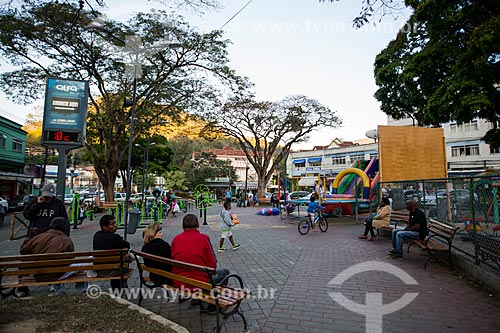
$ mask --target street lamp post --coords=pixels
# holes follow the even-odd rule
[[[143,162],[142,183],[142,196],[141,200],[142,204],[144,204],[145,196],[145,177],[149,177],[148,170],[149,150],[149,146],[157,144],[154,142],[150,143],[150,138],[148,135],[148,141],[146,147],[143,147],[143,146],[139,144],[135,144],[135,146],[143,150]]]
[[[133,89],[132,100],[128,106],[131,106],[130,121],[130,129],[128,147],[127,169],[126,178],[127,176],[126,191],[126,196],[124,206],[125,213],[124,220],[124,239],[127,240],[129,212],[129,203],[131,191],[131,160],[133,144],[134,127],[137,93],[137,82],[139,65],[139,55],[144,52],[156,49],[156,50],[161,51],[165,47],[175,48],[180,46],[180,44],[174,43],[167,43],[149,48],[139,49],[131,45],[126,43],[126,41],[116,36],[99,24],[99,23],[95,21],[88,27],[91,29],[103,32],[110,37],[131,48],[135,52],[135,56],[133,70],[134,70],[133,77],[133,84],[132,91]]]
[[[74,174],[75,170],[74,159],[74,155],[72,155],[71,162],[71,164],[69,168],[70,174],[70,193],[73,194],[74,192]]]

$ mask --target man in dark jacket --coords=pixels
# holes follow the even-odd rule
[[[115,217],[111,215],[104,215],[100,220],[100,224],[101,230],[95,233],[93,239],[93,250],[126,249],[130,249],[130,243],[124,240],[120,235],[116,234],[117,226]],[[120,270],[113,269],[111,270],[101,270],[97,272],[99,276],[104,277],[110,277],[117,276],[121,274]],[[114,289],[120,289],[120,280],[110,280],[111,287]]]
[[[409,217],[408,224],[406,228],[402,230],[397,228],[392,231],[392,239],[393,249],[386,252],[389,254],[389,259],[403,260],[403,245],[405,240],[410,240],[417,239],[424,240],[428,234],[427,221],[424,213],[418,208],[417,203],[413,200],[409,200],[405,202],[407,210],[409,211]]]
[[[53,184],[46,184],[41,191],[41,196],[31,199],[27,204],[23,212],[23,216],[30,221],[28,233],[28,238],[34,237],[35,235],[48,231],[52,220],[57,217],[62,217],[68,220],[68,216],[63,202],[55,196],[55,188]],[[68,237],[70,233],[69,221],[68,224],[64,231],[64,232]]]
[[[43,233],[37,235],[23,243],[20,252],[23,255],[36,254],[74,252],[74,245],[71,239],[65,233],[68,223],[67,219],[62,217],[58,217],[53,219],[49,226],[49,230]],[[57,279],[61,277],[64,273],[48,273],[44,274],[35,274],[34,276],[37,281],[49,281]],[[65,284],[57,284],[53,286],[58,293],[65,293]]]

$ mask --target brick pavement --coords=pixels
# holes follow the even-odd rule
[[[392,303],[409,291],[419,294],[407,307],[383,316],[383,332],[500,332],[498,300],[468,286],[464,279],[440,265],[431,263],[425,272],[423,267],[426,257],[415,248],[403,261],[393,261],[386,259],[385,251],[391,246],[387,239],[380,239],[375,242],[362,241],[357,239],[364,226],[351,223],[339,224],[338,220],[330,218],[330,229],[325,233],[310,233],[304,236],[298,234],[296,224],[299,220],[281,221],[279,216],[264,216],[254,215],[258,208],[233,208],[242,223],[234,229],[235,240],[242,245],[238,251],[217,254],[219,267],[225,267],[240,275],[248,288],[257,296],[260,287],[268,291],[275,289],[274,298],[246,299],[241,307],[254,332],[365,332],[365,317],[347,310],[334,301],[327,293],[340,292],[350,300],[364,305],[367,292],[382,294],[384,304]],[[157,291],[154,298],[143,301],[143,306],[187,328],[192,332],[210,332],[214,325],[215,317],[200,313],[197,308],[190,308],[188,302],[181,304],[169,302],[161,297],[161,292]],[[346,280],[339,289],[328,285],[329,281],[349,267],[368,261],[378,261],[391,264],[402,269],[417,281],[418,285],[405,285],[400,278],[382,271],[361,272]],[[77,250],[91,250],[93,233],[98,229],[98,221],[84,223],[79,230],[72,231],[72,236]],[[219,240],[218,215],[219,207],[208,210],[207,220],[210,225],[201,227],[201,231],[209,234],[215,249]],[[181,215],[176,218],[170,218],[165,221],[164,236],[169,243],[181,230]],[[21,241],[0,243],[1,255],[17,254]],[[227,320],[226,332],[238,332],[243,328],[240,318]],[[127,236],[134,249],[139,249],[142,245],[139,232]],[[138,276],[136,271],[129,281],[129,287],[138,286]]]

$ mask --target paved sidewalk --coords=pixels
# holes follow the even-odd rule
[[[388,260],[385,251],[390,248],[390,242],[383,238],[373,242],[358,240],[357,236],[362,232],[363,226],[350,223],[339,223],[339,219],[329,219],[329,228],[326,233],[318,232],[302,236],[297,231],[298,218],[282,222],[279,216],[265,216],[255,215],[259,207],[251,208],[235,208],[231,211],[237,214],[241,224],[234,228],[234,238],[241,246],[240,250],[217,254],[219,268],[224,266],[240,276],[256,298],[243,301],[241,307],[254,332],[376,332],[377,320],[370,320],[367,328],[365,316],[348,310],[332,299],[328,293],[340,293],[350,300],[359,304],[365,304],[367,296],[372,301],[376,300],[376,293],[380,293],[384,304],[370,311],[387,310],[387,305],[400,299],[406,293],[417,293],[416,298],[405,307],[383,316],[382,332],[500,332],[500,310],[497,299],[468,286],[466,281],[445,267],[431,262],[425,272],[423,268],[426,257],[417,249],[412,249],[412,253],[406,254],[403,261]],[[172,303],[162,298],[161,291],[157,291],[154,298],[144,300],[143,306],[185,327],[192,332],[210,332],[215,324],[215,317],[199,313],[198,308],[190,308],[188,302],[182,304]],[[77,251],[92,250],[92,236],[99,227],[96,221],[86,222],[77,230],[72,230],[72,235]],[[201,226],[201,232],[207,233],[211,237],[214,248],[218,246],[219,236],[219,207],[209,209],[207,216],[208,226]],[[164,238],[170,242],[181,230],[182,213],[175,218],[169,217],[164,224]],[[361,263],[361,268],[337,287],[328,283],[344,270]],[[0,243],[0,255],[17,254],[22,241]],[[381,270],[374,271],[373,267],[396,269],[400,268],[416,281],[414,285],[404,284],[405,274],[399,270],[396,276]],[[243,328],[240,318],[229,319],[225,326],[227,332],[240,332]],[[127,235],[133,249],[139,249],[142,245],[140,229],[135,235]],[[129,282],[129,287],[138,287],[138,275],[135,271]]]

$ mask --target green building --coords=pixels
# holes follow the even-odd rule
[[[0,116],[0,195],[8,200],[15,198],[16,196],[26,194],[31,192],[33,181],[33,177],[30,171],[25,169],[25,153],[27,132],[23,130],[21,125],[4,117]]]

